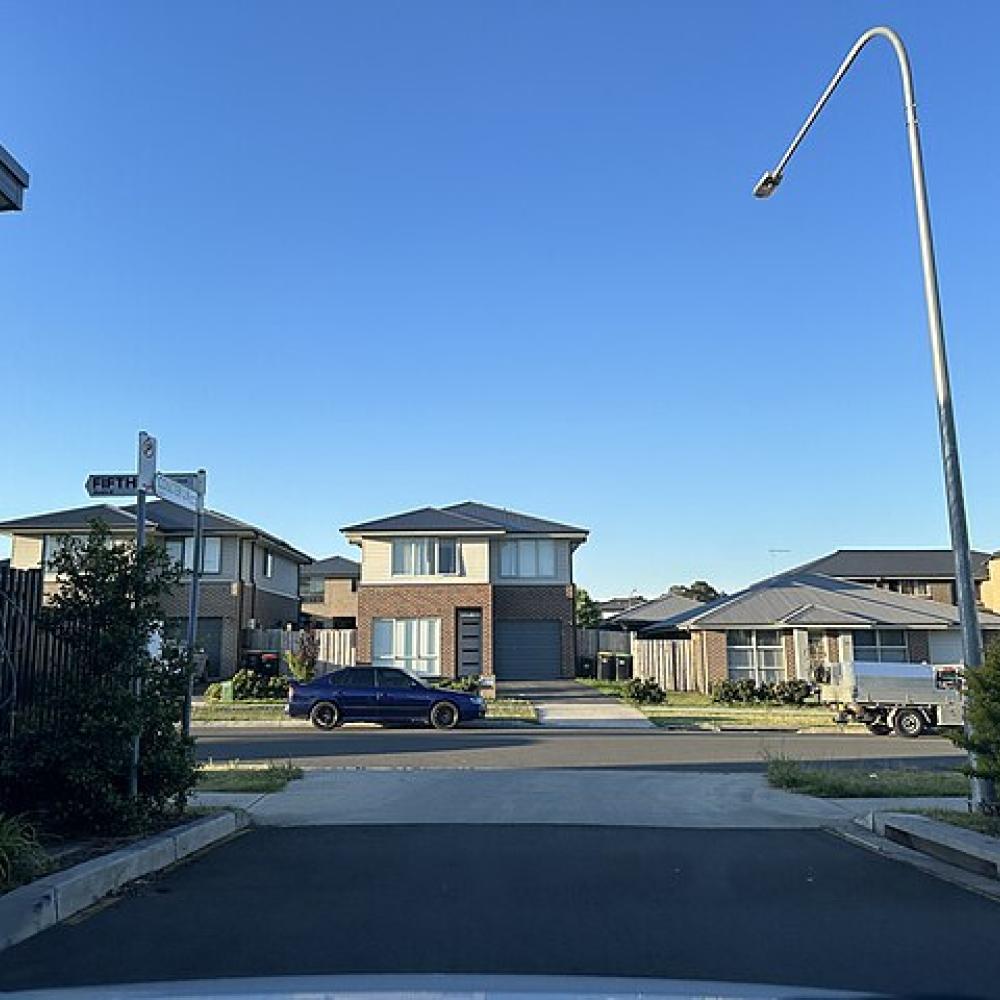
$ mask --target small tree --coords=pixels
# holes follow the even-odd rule
[[[707,602],[724,595],[705,580],[697,580],[688,586],[682,585],[675,585],[669,588],[669,594],[683,597],[702,602]]]
[[[951,734],[953,740],[958,746],[976,755],[976,768],[966,768],[970,776],[1000,782],[1000,642],[993,642],[986,649],[983,666],[965,672],[967,705],[966,712],[974,736],[970,739],[962,729]]]
[[[600,611],[596,604],[585,589],[577,586],[575,596],[575,622],[578,627],[597,627],[601,620]]]
[[[297,652],[285,651],[285,659],[290,671],[295,679],[301,682],[307,682],[313,679],[319,655],[319,639],[314,629],[308,628],[301,632]]]
[[[0,766],[0,799],[7,810],[41,812],[51,824],[68,832],[121,833],[147,829],[168,811],[183,811],[186,795],[194,783],[193,741],[178,732],[190,661],[175,650],[154,658],[149,651],[151,638],[161,623],[160,599],[178,582],[179,572],[159,545],[148,545],[138,552],[134,544],[113,541],[104,523],[94,522],[87,539],[64,538],[50,565],[59,578],[59,589],[40,613],[40,626],[71,646],[74,671],[81,681],[74,689],[61,684],[53,698],[54,727],[31,721],[17,729],[15,738]],[[128,797],[132,742],[137,732],[141,738],[137,798]]]

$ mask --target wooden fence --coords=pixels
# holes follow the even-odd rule
[[[16,727],[34,721],[58,730],[64,720],[59,717],[59,695],[85,681],[73,661],[70,648],[64,641],[38,627],[38,614],[42,604],[42,570],[17,570],[0,567],[0,742],[11,739]]]
[[[628,633],[616,630],[604,630],[592,628],[577,628],[577,659],[596,659],[598,652],[630,653],[630,638]]]
[[[318,661],[322,669],[335,666],[345,666],[354,665],[356,661],[356,629],[316,629],[315,634],[319,641],[319,652]],[[268,629],[245,629],[243,633],[243,649],[254,650],[281,652],[298,652],[301,630]]]
[[[690,639],[636,639],[632,641],[633,663],[633,676],[652,679],[658,682],[663,689],[669,691],[697,691],[701,689],[692,661]]]

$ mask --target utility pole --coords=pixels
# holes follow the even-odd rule
[[[202,554],[204,511],[204,500],[206,488],[206,473],[204,469],[198,470],[196,487],[197,503],[194,513],[194,524],[193,561],[189,597],[189,611],[186,641],[189,663],[187,686],[182,718],[182,732],[187,737],[190,733],[194,680],[193,661],[197,632],[200,579],[202,564]]]

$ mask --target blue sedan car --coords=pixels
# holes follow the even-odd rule
[[[286,711],[291,718],[308,718],[318,728],[330,731],[346,721],[428,723],[436,729],[450,729],[463,722],[485,716],[485,702],[481,697],[461,692],[434,688],[403,670],[393,667],[375,667],[363,665],[343,668],[305,683],[290,681]]]

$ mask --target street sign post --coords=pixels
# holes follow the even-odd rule
[[[156,475],[157,457],[157,439],[145,432],[140,432],[139,439],[137,474],[139,488],[150,493],[154,490],[154,483]]]

